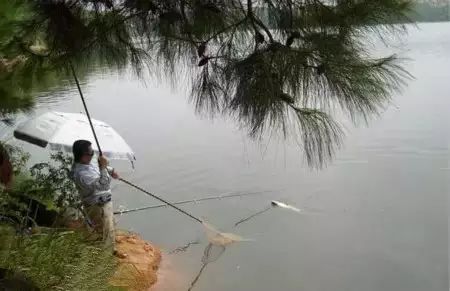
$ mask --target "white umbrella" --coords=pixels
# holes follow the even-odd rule
[[[72,146],[75,141],[81,139],[87,140],[92,142],[92,147],[98,154],[98,150],[87,116],[83,114],[77,113],[48,112],[41,115],[34,117],[19,125],[14,132],[14,136],[18,139],[46,148],[57,151],[72,152]],[[93,124],[102,149],[103,155],[110,159],[116,159],[129,160],[133,163],[135,159],[134,153],[130,147],[120,135],[110,126],[104,122],[92,119]]]

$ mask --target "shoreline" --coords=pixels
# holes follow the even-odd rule
[[[116,249],[120,252],[125,253],[127,256],[123,258],[117,258],[118,265],[115,272],[109,281],[112,286],[119,287],[123,287],[129,290],[148,290],[154,286],[158,281],[158,271],[160,267],[162,259],[162,254],[160,249],[150,242],[145,241],[140,235],[131,232],[119,231],[116,235]]]

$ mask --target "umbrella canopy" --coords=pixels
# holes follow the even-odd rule
[[[72,152],[72,146],[75,141],[81,139],[92,141],[92,147],[98,154],[98,149],[86,115],[78,113],[48,112],[28,120],[18,126],[14,133],[15,138],[49,149],[59,151]],[[121,136],[110,126],[104,122],[92,119],[93,124],[104,156],[111,159],[124,159],[133,162],[135,158],[133,151]]]

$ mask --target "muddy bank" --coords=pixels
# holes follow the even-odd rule
[[[116,235],[116,249],[121,253],[126,254],[126,257],[118,258],[118,267],[115,273],[111,279],[110,284],[117,287],[124,287],[128,290],[148,290],[158,281],[157,273],[162,260],[161,251],[150,243],[145,241],[137,234],[125,232],[118,232]]]
[[[180,273],[171,255],[164,252],[164,259],[161,263],[158,272],[158,279],[156,283],[152,286],[151,291],[166,291],[185,290],[187,289],[186,285],[189,279],[186,274]]]

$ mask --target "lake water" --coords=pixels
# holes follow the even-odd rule
[[[221,229],[235,232],[254,241],[231,245],[216,262],[209,264],[193,290],[296,291],[437,291],[448,290],[448,213],[450,110],[450,23],[422,24],[417,29],[412,29],[402,45],[387,49],[401,52],[401,56],[409,58],[407,68],[415,77],[401,95],[393,97],[394,104],[384,113],[366,126],[347,126],[345,145],[328,167],[320,171],[307,169],[298,146],[274,138],[260,142],[250,141],[233,121],[221,119],[212,120],[195,115],[193,107],[188,101],[188,89],[180,87],[172,90],[169,84],[152,80],[145,85],[131,76],[103,75],[91,76],[84,88],[92,115],[111,124],[131,145],[137,156],[136,168],[133,172],[125,167],[124,177],[172,201],[230,193],[268,191],[261,195],[184,205],[183,208],[206,219]],[[165,256],[158,290],[186,290],[200,268],[203,250],[207,242],[201,226],[169,208],[162,208],[123,215],[118,218],[120,227],[134,230],[167,251],[197,239],[202,242],[182,253]],[[158,204],[154,199],[118,183],[114,188],[115,206],[122,205],[128,208]],[[307,211],[301,214],[282,209],[273,209],[235,228],[233,223],[266,207],[274,199],[289,203]],[[42,104],[37,111],[50,109],[73,112],[83,111],[76,90],[65,93],[67,98],[55,104]]]

